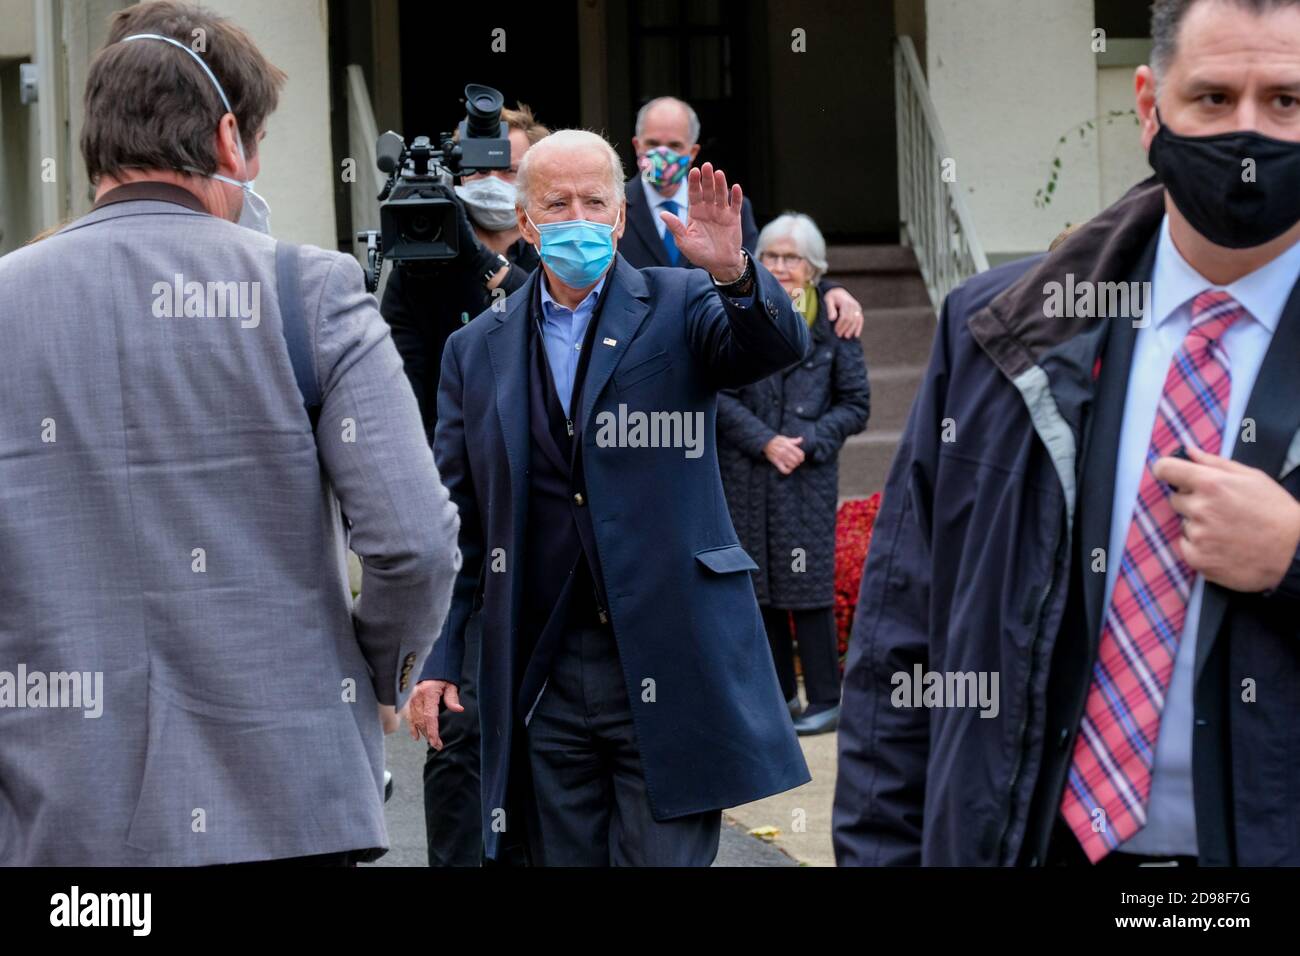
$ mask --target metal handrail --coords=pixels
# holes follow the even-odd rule
[[[944,163],[951,158],[911,37],[899,36],[895,46],[895,83],[901,242],[913,249],[936,313],[949,292],[966,279],[990,267],[976,235],[966,201],[955,183],[943,179]]]

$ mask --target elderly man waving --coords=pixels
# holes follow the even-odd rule
[[[748,571],[754,567],[728,518],[714,442],[717,390],[756,381],[800,359],[808,332],[776,280],[741,249],[741,189],[708,164],[690,173],[691,222],[665,216],[679,246],[704,270],[634,269],[614,252],[626,222],[621,163],[612,148],[594,133],[567,129],[530,149],[519,170],[517,210],[521,234],[540,251],[542,266],[521,289],[450,337],[443,361],[434,456],[462,517],[460,569],[450,616],[424,670],[411,707],[412,727],[438,747],[438,708],[459,709],[457,691],[466,622],[477,600],[483,600],[480,702],[483,738],[483,821],[486,855],[492,859],[541,865],[709,865],[718,849],[721,809],[795,787],[810,779],[777,683]]]

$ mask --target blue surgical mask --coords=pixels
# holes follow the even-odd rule
[[[254,190],[254,181],[233,179],[220,174],[212,173],[210,178],[240,187],[243,192],[242,208],[238,221],[238,225],[270,235],[269,220],[270,214],[269,203]],[[123,38],[123,42],[141,39],[156,39],[172,45],[188,54],[198,63],[215,87],[226,111],[233,114],[233,109],[221,85],[203,59],[187,46],[171,38],[156,34],[136,34]],[[247,160],[236,123],[236,138],[242,164],[247,171]]]
[[[544,263],[568,286],[579,289],[593,285],[608,268],[614,256],[613,234],[621,216],[621,210],[613,226],[582,219],[536,225],[526,213],[527,220],[539,233],[541,240],[539,254]]]

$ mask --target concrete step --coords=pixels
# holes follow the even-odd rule
[[[900,431],[877,430],[870,428],[865,432],[849,438],[840,452],[839,465],[839,494],[841,499],[868,497],[878,491],[882,491],[901,435]]]
[[[900,245],[836,245],[828,250],[829,276],[847,288],[864,306],[864,327],[861,340],[872,384],[872,417],[866,432],[848,439],[840,455],[840,497],[864,497],[882,490],[910,409],[927,365],[936,328],[936,317],[912,250]]]
[[[912,250],[896,245],[847,245],[828,248],[829,277],[841,284],[863,304],[864,308],[883,308],[930,305],[929,298]]]
[[[889,432],[899,431],[904,428],[912,404],[925,372],[924,365],[910,366],[891,366],[869,369],[869,378],[871,389],[871,414],[868,427],[869,431],[879,430]]]
[[[898,274],[894,275],[870,275],[859,273],[833,273],[827,277],[840,284],[866,308],[929,307],[930,303],[923,281],[919,275]]]
[[[861,341],[865,358],[869,369],[900,365],[911,366],[927,364],[937,323],[933,312],[927,307],[875,309],[864,309],[864,324]]]
[[[910,248],[897,244],[839,244],[828,247],[828,263],[832,271],[877,272],[903,272],[920,273],[914,253]]]

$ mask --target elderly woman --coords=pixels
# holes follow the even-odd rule
[[[719,459],[728,503],[741,543],[759,566],[753,579],[781,686],[800,735],[830,732],[838,725],[840,674],[833,607],[835,530],[838,495],[838,454],[846,438],[866,428],[870,408],[868,379],[860,342],[834,336],[823,305],[826,244],[815,223],[805,215],[787,212],[764,227],[758,241],[758,258],[786,289],[811,330],[810,346],[801,362],[758,383],[720,394],[718,416]],[[798,641],[808,707],[800,714],[794,673],[792,638]]]

